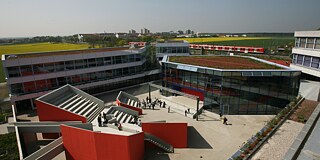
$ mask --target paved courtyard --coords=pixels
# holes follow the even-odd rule
[[[245,141],[261,129],[266,124],[268,120],[272,119],[273,115],[228,115],[227,118],[230,125],[224,125],[219,119],[219,115],[206,111],[199,117],[199,122],[189,116],[184,116],[184,109],[191,108],[191,114],[196,107],[196,101],[191,99],[180,96],[175,96],[167,97],[161,96],[159,90],[152,89],[151,99],[157,98],[166,101],[167,106],[171,107],[169,114],[167,108],[162,108],[156,106],[155,110],[149,109],[143,110],[143,114],[141,118],[142,122],[160,121],[164,120],[168,122],[188,122],[188,148],[182,149],[175,149],[175,153],[166,154],[161,151],[148,151],[146,154],[146,159],[155,160],[163,160],[167,159],[176,160],[198,160],[227,159],[240,148]],[[146,98],[149,94],[147,85],[126,90],[127,92],[136,96],[141,100]],[[106,102],[110,102],[109,99],[114,100],[116,96],[116,92],[97,96]],[[203,105],[201,101],[200,106]]]

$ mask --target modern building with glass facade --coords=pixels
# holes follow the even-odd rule
[[[320,31],[299,31],[295,32],[295,47],[292,49],[292,53],[293,57],[292,62],[290,65],[291,68],[300,70],[305,74],[314,76],[320,79]]]
[[[158,60],[162,60],[162,58],[166,55],[175,56],[190,55],[189,44],[187,41],[167,41],[161,42],[161,41],[156,43],[156,56]]]
[[[284,66],[256,58],[252,57],[224,56],[191,56],[173,57],[165,56],[162,61],[162,74],[163,78],[162,83],[163,86],[187,93],[199,96],[204,102],[204,108],[212,111],[216,113],[231,114],[274,114],[278,112],[290,102],[290,100],[295,98],[298,94],[300,83],[300,79],[301,71]]]
[[[35,98],[43,95],[49,91],[60,87],[66,84],[70,84],[91,94],[103,92],[149,81],[159,79],[160,72],[159,70],[145,71],[145,63],[146,59],[140,54],[145,52],[145,48],[136,49],[122,48],[105,48],[103,49],[95,49],[79,50],[37,53],[2,55],[2,62],[6,77],[7,84],[9,88],[9,93],[11,101],[17,108],[18,112],[25,109],[35,108],[33,102]]]

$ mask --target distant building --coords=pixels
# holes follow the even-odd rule
[[[129,32],[129,34],[136,34],[136,31],[132,29],[130,29]]]
[[[148,28],[144,28],[142,29],[141,30],[141,34],[150,34],[150,30],[146,29]]]
[[[185,34],[194,34],[194,31],[189,29],[188,28],[185,32]]]
[[[157,56],[158,60],[163,60],[161,59],[165,56],[164,55],[176,56],[177,55],[190,55],[189,47],[189,43],[186,41],[167,41],[163,42],[157,42],[156,45],[156,58]]]
[[[126,33],[116,33],[116,37],[119,38],[127,38],[128,36],[128,34]]]
[[[295,39],[295,47],[292,49],[292,53],[293,57],[292,62],[289,67],[296,69],[301,70],[304,74],[314,76],[318,78],[320,78],[320,31],[298,31],[294,33]]]
[[[181,30],[177,30],[177,32],[175,33],[179,34],[183,34],[183,31]]]

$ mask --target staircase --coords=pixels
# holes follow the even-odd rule
[[[145,137],[144,140],[149,142],[168,152],[170,153],[174,153],[174,149],[173,146],[164,141],[157,137],[149,133],[144,132]]]

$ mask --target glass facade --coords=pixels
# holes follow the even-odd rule
[[[221,112],[225,114],[275,114],[288,104],[291,99],[295,98],[298,94],[300,82],[300,72],[291,70],[283,71],[268,71],[259,70],[253,71],[228,71],[199,68],[195,70],[190,70],[178,69],[177,65],[169,63],[163,63],[162,73],[163,77],[162,85],[166,87],[181,91],[188,90],[203,95],[204,104],[204,108],[217,113]]]
[[[295,40],[295,47],[300,48],[318,49],[320,49],[320,37],[296,37]]]
[[[51,63],[44,63],[28,65],[23,66],[9,67],[7,69],[8,74],[8,78],[16,77],[29,76],[29,75],[44,74],[51,73],[63,71],[74,70],[80,69],[97,67],[116,64],[125,63],[129,63],[143,60],[140,54],[132,54],[130,55],[107,57],[97,58],[85,59],[66,61],[57,62]]]
[[[299,65],[313,69],[318,69],[319,71],[320,67],[320,57],[310,56],[298,54],[293,53],[293,56],[292,63],[296,65]]]
[[[102,71],[96,72],[86,73],[82,74],[63,77],[59,77],[55,78],[41,80],[21,83],[18,83],[10,85],[10,91],[12,95],[21,95],[33,93],[43,91],[55,89],[62,86],[66,84],[77,85],[85,84],[100,81],[127,76],[138,74],[143,72],[143,70],[142,66],[136,66],[132,67],[128,67],[116,69]]]

